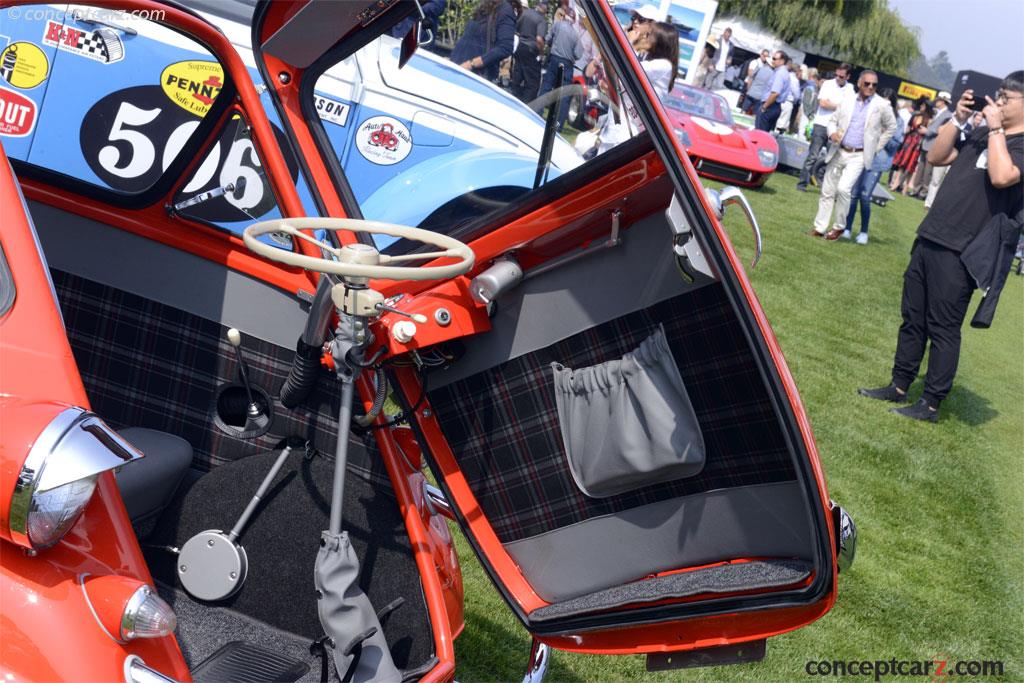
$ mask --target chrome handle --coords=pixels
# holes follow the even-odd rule
[[[450,503],[442,491],[438,488],[424,481],[423,488],[424,498],[432,513],[437,513],[454,521],[456,518]]]
[[[720,220],[723,216],[725,207],[731,204],[738,204],[743,211],[752,229],[755,240],[755,255],[751,263],[751,269],[755,268],[761,257],[763,248],[763,238],[757,220],[749,203],[740,189],[734,186],[727,186],[719,192],[709,188],[705,188],[706,195]]]
[[[136,36],[138,33],[136,29],[113,22],[100,17],[93,14],[94,10],[87,12],[79,10],[73,16],[74,19],[81,22],[106,27],[118,31],[131,36]]]

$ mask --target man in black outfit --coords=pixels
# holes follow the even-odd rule
[[[541,77],[541,65],[538,57],[544,47],[547,24],[545,15],[547,11],[547,3],[543,1],[537,3],[536,8],[525,7],[517,22],[518,46],[514,54],[513,67],[511,82],[513,94],[526,104],[537,98]]]
[[[962,325],[975,284],[960,260],[961,253],[991,219],[999,214],[1015,217],[1024,203],[1024,187],[1021,182],[1024,165],[1024,71],[1015,71],[1004,80],[995,102],[988,97],[983,113],[988,126],[975,128],[968,136],[961,133],[972,115],[973,93],[968,89],[957,104],[955,116],[941,127],[927,158],[933,166],[952,165],[933,205],[919,227],[904,280],[901,310],[903,321],[899,331],[891,384],[877,389],[859,389],[860,394],[871,398],[899,403],[908,402],[907,390],[918,374],[927,341],[931,342],[924,392],[918,403],[892,411],[913,419],[937,422],[939,405],[951,389],[959,358]]]

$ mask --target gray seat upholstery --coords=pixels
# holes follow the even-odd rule
[[[143,452],[144,457],[125,466],[116,473],[116,480],[131,520],[135,523],[155,515],[167,505],[188,469],[193,457],[193,450],[190,444],[182,438],[167,433],[145,428],[133,427],[121,430],[119,434]]]

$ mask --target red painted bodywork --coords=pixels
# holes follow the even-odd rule
[[[699,175],[732,184],[748,187],[761,187],[776,169],[779,151],[777,143],[773,136],[763,131],[748,128],[734,122],[729,126],[710,117],[704,118],[667,106],[664,110],[673,128],[684,130],[691,143],[685,147],[689,157]],[[758,156],[758,149],[769,150],[775,154],[776,164],[766,166]],[[715,166],[724,166],[736,172],[724,173]],[[749,177],[742,177],[743,173],[749,173]],[[708,91],[708,96],[715,96]]]
[[[124,660],[130,654],[139,655],[150,667],[179,680],[191,680],[175,638],[136,640],[124,645],[113,642],[95,619],[84,596],[79,578],[83,574],[120,577],[135,584],[152,581],[111,473],[101,474],[94,496],[76,524],[58,545],[33,557],[7,540],[0,544],[0,634],[0,676],[5,680],[122,681]],[[45,270],[6,156],[0,148],[0,204],[5,208],[0,240],[15,283],[16,297],[12,308],[0,323],[4,349],[0,377],[0,489],[10,492],[33,443],[47,423],[67,406],[90,407]],[[3,528],[8,528],[10,498],[4,495],[0,515]]]

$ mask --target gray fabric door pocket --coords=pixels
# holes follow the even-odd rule
[[[609,497],[654,484],[694,476],[702,470],[705,459],[705,447],[695,413],[668,345],[663,328],[659,328],[637,348],[620,359],[576,370],[552,362],[559,424],[569,468],[579,489],[588,496],[595,498]]]

